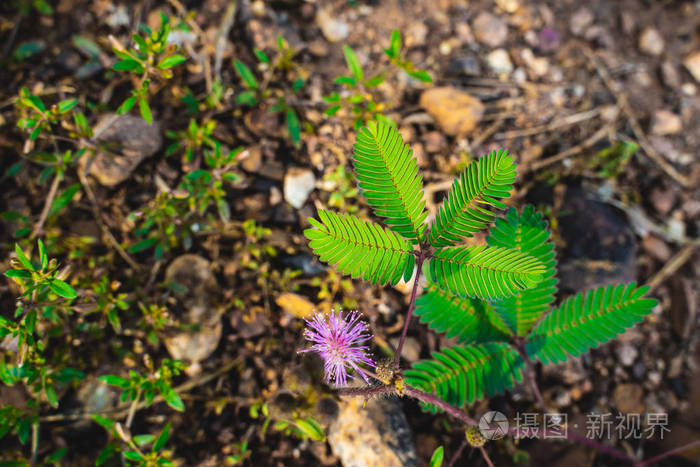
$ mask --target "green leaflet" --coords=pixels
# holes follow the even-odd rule
[[[386,218],[385,222],[389,228],[415,243],[421,242],[424,238],[425,227],[423,223],[427,214],[424,208],[422,176],[418,173],[418,166],[410,148],[404,143],[396,128],[384,123],[370,122],[367,126],[362,128],[357,135],[354,147],[354,166],[360,189],[377,216]]]
[[[451,347],[432,354],[432,360],[425,360],[415,363],[410,370],[405,371],[405,382],[412,387],[435,395],[446,402],[457,407],[462,407],[488,396],[499,394],[512,387],[515,381],[521,381],[524,363],[518,353],[506,343],[490,343]],[[437,412],[437,407],[427,406],[431,412]]]
[[[535,286],[510,297],[491,301],[495,311],[501,316],[512,332],[519,336],[525,336],[540,317],[549,310],[557,292],[556,263],[554,246],[550,241],[550,233],[541,213],[537,212],[532,205],[528,205],[523,210],[520,217],[514,207],[508,211],[505,219],[497,219],[486,240],[489,245],[513,249],[529,254],[544,264],[545,270],[540,281]]]
[[[446,333],[446,337],[450,339],[455,338],[461,344],[481,343],[497,341],[507,341],[512,337],[512,333],[499,315],[494,312],[493,308],[488,302],[476,299],[462,298],[431,284],[423,295],[416,300],[414,313],[418,316],[421,322],[428,325],[432,330],[441,333]]]
[[[312,218],[308,219],[314,228],[305,230],[304,234],[310,241],[310,246],[322,261],[337,265],[338,270],[355,278],[359,277],[373,283],[383,285],[389,282],[394,285],[403,278],[408,281],[413,274],[415,258],[410,244],[399,235],[378,225],[351,215],[340,215],[329,211],[319,210],[320,222]]]
[[[491,152],[479,160],[471,163],[458,177],[449,192],[445,201],[441,206],[431,227],[429,238],[431,245],[438,247],[443,247],[457,244],[467,237],[485,228],[493,219],[495,215],[494,208],[504,209],[506,206],[496,198],[506,198],[510,196],[509,192],[516,177],[516,171],[513,159],[505,150]]]
[[[625,285],[602,287],[590,291],[584,295],[580,293],[564,301],[559,308],[554,309],[533,329],[526,342],[526,351],[529,356],[545,363],[557,363],[565,361],[570,356],[578,356],[597,346],[610,340],[642,320],[659,303],[654,299],[642,298],[649,289],[645,286],[637,288],[635,282]]]
[[[479,245],[470,247],[455,247],[439,249],[430,260],[428,273],[430,279],[441,287],[456,295],[487,299],[510,296],[521,290],[534,286],[541,278],[545,268],[538,260],[531,256],[517,251],[504,248]]]

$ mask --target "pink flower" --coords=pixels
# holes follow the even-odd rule
[[[373,368],[375,364],[367,354],[368,346],[360,345],[371,338],[367,324],[360,320],[360,314],[356,312],[351,312],[343,317],[342,311],[337,313],[333,309],[329,315],[317,314],[311,319],[306,320],[307,328],[304,333],[304,337],[313,343],[312,347],[299,352],[317,351],[324,361],[324,370],[327,383],[334,382],[339,386],[346,386],[348,377],[348,369],[352,368],[369,384],[368,376],[358,364],[365,364]]]

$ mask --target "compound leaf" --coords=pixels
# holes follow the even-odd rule
[[[455,407],[462,407],[486,397],[493,396],[513,387],[514,382],[522,380],[524,362],[516,350],[506,343],[490,343],[463,346],[457,345],[432,354],[432,359],[416,362],[411,369],[405,372],[405,382],[410,386],[434,395]],[[433,406],[426,406],[432,412],[436,412],[437,408]]]
[[[429,240],[433,246],[442,247],[454,245],[484,228],[492,221],[495,216],[494,208],[504,209],[506,206],[496,198],[507,198],[514,182],[516,177],[515,165],[512,157],[508,155],[506,150],[491,152],[479,160],[471,163],[458,177],[449,192],[446,199],[439,209],[431,228]]]
[[[513,207],[507,213],[505,219],[497,219],[495,223],[491,228],[487,237],[487,243],[492,246],[514,249],[532,256],[541,262],[545,268],[540,281],[533,287],[518,293],[510,297],[492,301],[495,312],[501,316],[512,332],[519,336],[525,336],[541,316],[549,310],[557,292],[556,263],[554,246],[550,240],[550,233],[541,213],[537,212],[532,205],[527,205],[519,216]]]
[[[513,335],[499,315],[495,313],[492,306],[486,301],[468,298],[463,298],[441,289],[434,284],[430,284],[425,293],[416,300],[414,313],[418,316],[421,322],[428,325],[430,329],[440,333],[446,333],[446,337],[450,339],[457,339],[458,343],[462,344],[481,343],[497,341],[508,341]]]
[[[304,234],[310,241],[310,246],[321,259],[331,264],[335,264],[340,272],[381,285],[390,282],[393,286],[403,278],[408,281],[413,274],[414,260],[412,248],[407,241],[397,234],[374,223],[368,222],[351,215],[340,215],[329,211],[319,210],[320,222],[312,218],[308,219],[314,228],[306,229]]]
[[[486,299],[490,299],[507,297],[537,284],[545,270],[544,265],[534,257],[511,249],[479,245],[468,247],[463,246],[439,249],[430,260],[428,272],[430,279],[442,288],[458,296]]]
[[[354,165],[360,189],[378,216],[386,218],[385,222],[389,228],[415,243],[422,241],[424,237],[425,226],[423,223],[427,214],[424,208],[422,176],[418,173],[418,166],[410,148],[405,144],[396,128],[386,123],[372,121],[358,132],[354,148]]]
[[[642,320],[659,303],[654,299],[643,297],[649,289],[647,286],[637,287],[635,282],[626,285],[622,284],[596,288],[585,294],[580,293],[564,301],[559,308],[554,309],[540,321],[527,338],[525,348],[527,355],[544,363],[557,363],[565,361],[570,356],[578,356],[601,344],[610,340]]]

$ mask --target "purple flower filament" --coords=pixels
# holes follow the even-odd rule
[[[375,369],[375,364],[367,354],[368,347],[362,344],[371,338],[367,324],[360,320],[360,314],[356,312],[350,312],[343,317],[343,313],[332,310],[329,315],[319,313],[306,320],[307,328],[304,333],[304,337],[314,344],[310,348],[299,351],[300,353],[313,351],[318,352],[324,362],[324,371],[327,383],[334,382],[339,386],[345,386],[347,382],[349,369],[353,369],[369,384],[368,376],[359,365],[364,364]]]

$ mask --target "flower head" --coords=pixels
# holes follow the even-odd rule
[[[356,312],[350,312],[343,317],[343,313],[332,310],[329,315],[317,314],[306,321],[307,328],[304,333],[305,338],[313,343],[312,347],[299,352],[317,351],[324,361],[324,369],[327,383],[332,381],[341,386],[346,386],[348,375],[348,369],[352,368],[369,384],[368,376],[358,364],[365,364],[374,368],[375,364],[367,354],[368,346],[360,345],[371,338],[367,324],[360,320],[360,314]]]

